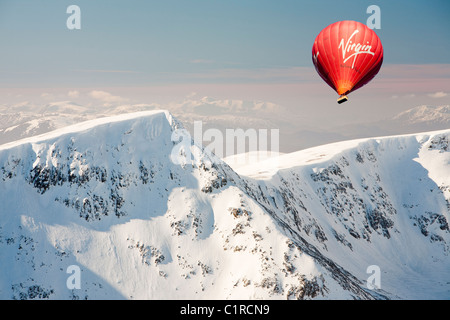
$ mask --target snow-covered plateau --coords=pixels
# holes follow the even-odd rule
[[[0,146],[0,299],[450,299],[450,165],[449,130],[417,134],[345,141],[272,157],[249,165],[235,166],[215,157],[193,142],[188,153],[172,135],[183,127],[168,111],[146,111],[92,120]],[[79,267],[79,289],[68,286],[71,266]],[[180,157],[190,153],[193,157],[184,162],[173,161],[174,149]],[[369,282],[376,275],[379,288]],[[379,270],[377,275],[368,270]]]

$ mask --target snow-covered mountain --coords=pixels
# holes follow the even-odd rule
[[[250,128],[267,129],[279,128],[281,124],[277,121],[272,121],[276,113],[283,122],[283,132],[296,130],[298,123],[293,116],[282,107],[270,102],[229,99],[222,100],[209,97],[199,97],[190,95],[184,99],[162,105],[155,103],[131,103],[119,102],[112,104],[102,104],[97,101],[91,102],[58,101],[41,104],[27,101],[11,105],[0,105],[0,145],[47,132],[85,121],[110,116],[136,112],[166,109],[176,116],[184,124],[185,128],[193,133],[195,121],[201,121],[204,131],[213,128],[225,133],[226,129],[239,127],[245,130]],[[285,148],[284,141],[290,139],[283,139],[280,146]]]
[[[37,106],[31,103],[27,102],[11,106],[0,106],[0,144],[11,142],[23,138],[45,133],[56,129],[98,117],[93,111],[72,101],[61,101],[51,103],[41,106]]]
[[[147,111],[93,120],[30,138],[0,146],[0,268],[0,298],[5,299],[368,299],[450,298],[450,236],[449,223],[450,179],[448,138],[450,131],[404,136],[349,141],[282,155],[234,169],[192,142],[187,150],[181,125],[168,111]],[[70,266],[80,267],[81,289],[67,287]],[[367,286],[370,266],[378,266],[380,289]]]
[[[395,116],[393,120],[406,125],[441,125],[447,127],[450,123],[450,105],[435,106],[424,105],[418,106],[400,113],[396,116]]]
[[[406,134],[439,130],[448,128],[450,123],[450,109],[448,105],[433,106],[429,105],[417,106],[382,120],[344,124],[338,121],[330,123],[321,119],[308,118],[305,113],[291,110],[280,105],[266,101],[262,101],[231,99],[220,99],[190,95],[181,100],[162,104],[154,103],[133,103],[129,101],[121,101],[113,103],[100,103],[103,101],[76,101],[64,100],[40,104],[27,101],[21,103],[0,105],[0,145],[20,139],[33,136],[89,120],[128,113],[166,109],[183,123],[184,127],[193,134],[195,130],[194,125],[195,121],[201,121],[204,133],[210,129],[218,130],[225,134],[226,130],[240,128],[244,130],[252,129],[280,129],[279,151],[286,153],[329,143],[367,137]],[[210,141],[204,141],[205,146]]]

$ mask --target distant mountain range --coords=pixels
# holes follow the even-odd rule
[[[37,105],[27,102],[16,105],[0,106],[0,144],[43,133],[69,125],[96,118],[134,112],[162,109],[167,109],[179,119],[189,131],[193,132],[193,125],[195,121],[202,121],[204,130],[211,128],[217,129],[223,132],[229,128],[280,129],[280,137],[279,152],[291,152],[323,144],[358,138],[387,135],[412,133],[445,129],[449,127],[449,106],[418,106],[403,112],[391,118],[380,121],[322,128],[310,125],[306,119],[298,119],[282,106],[268,102],[235,100],[229,99],[224,100],[214,99],[210,97],[188,97],[183,101],[165,106],[157,104],[126,104],[86,106],[72,101],[62,101],[49,103],[45,105]],[[206,146],[208,141],[203,141]]]
[[[450,123],[450,105],[438,106],[429,106],[423,105],[410,109],[399,114],[393,118],[393,120],[403,124],[413,126],[419,125],[426,126],[443,126],[448,127]]]

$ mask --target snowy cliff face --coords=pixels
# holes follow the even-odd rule
[[[192,144],[190,151],[195,157],[180,165],[171,158],[175,149],[181,155],[186,153],[172,134],[182,127],[168,112],[152,111],[95,120],[0,147],[0,269],[0,298],[5,299],[324,299],[449,298],[450,240],[448,203],[450,198],[448,132],[424,135],[362,140],[330,145],[285,155],[255,164],[238,174],[225,163]],[[367,268],[374,264],[381,270],[380,289],[367,289]],[[67,288],[69,266],[80,267],[80,288]]]
[[[283,156],[254,165],[250,168],[240,168],[239,173],[251,175],[255,185],[271,196],[273,215],[294,230],[325,256],[359,279],[367,277],[366,268],[371,265],[377,265],[381,271],[381,289],[391,294],[389,298],[427,299],[450,298],[450,231],[449,227],[450,189],[448,131],[425,134],[350,141],[311,149]]]

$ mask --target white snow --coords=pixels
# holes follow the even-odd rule
[[[450,232],[448,228],[450,188],[448,137],[450,130],[420,134],[347,141],[276,156],[256,162],[253,157],[248,166],[240,161],[245,155],[225,159],[234,171],[220,160],[199,152],[195,145],[190,148],[198,156],[182,166],[172,162],[170,156],[176,143],[171,140],[171,135],[180,125],[168,112],[155,110],[97,119],[0,146],[0,269],[0,299],[350,299],[354,298],[443,299],[450,298]],[[381,290],[370,290],[366,288],[367,268],[375,264],[381,269]],[[72,265],[81,267],[81,289],[68,289],[66,269]]]
[[[326,242],[327,256],[360,278],[369,277],[365,274],[367,266],[374,265],[380,266],[382,273],[382,288],[396,297],[410,299],[439,299],[450,296],[449,226],[450,172],[449,168],[450,158],[448,147],[449,129],[433,132],[409,135],[354,140],[331,144],[284,155],[235,169],[239,174],[261,182],[270,189],[279,190],[291,182],[291,190],[300,189],[301,193],[294,193],[311,215],[305,219],[314,225],[329,230],[323,230],[329,239],[330,231],[335,230],[352,246],[350,250],[335,241]],[[376,206],[391,206],[396,209],[385,217],[393,222],[389,237],[380,237],[375,234],[370,234],[371,239],[369,243],[348,236],[348,230],[356,231],[360,229],[362,236],[368,229],[361,211],[354,208],[360,204],[356,200],[364,202],[367,209],[370,202],[365,197],[375,198],[378,191],[380,198]],[[317,189],[308,181],[310,175],[320,175],[337,164],[344,172],[325,175],[326,180],[319,184]],[[340,192],[333,183],[352,182],[351,188],[343,187]],[[358,154],[367,154],[363,164],[356,161]],[[309,240],[319,246],[321,242],[311,236]],[[426,238],[419,226],[422,222],[425,226]],[[333,211],[338,215],[333,217]]]

